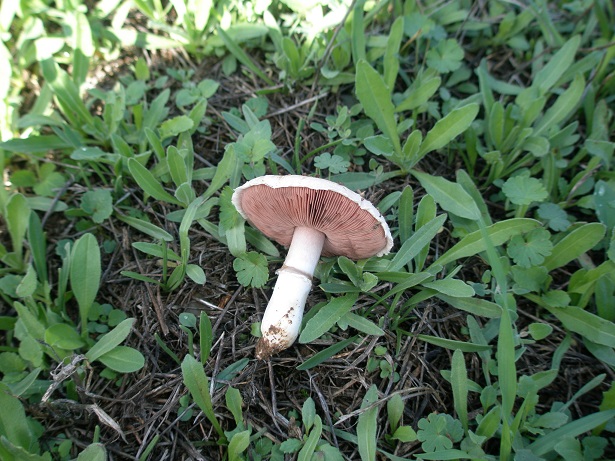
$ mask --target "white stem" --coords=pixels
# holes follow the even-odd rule
[[[295,229],[289,250],[283,266],[278,272],[278,278],[261,323],[262,338],[258,342],[256,350],[256,358],[265,359],[273,354],[290,347],[298,337],[306,300],[311,289],[313,273],[320,257],[325,238],[324,233],[303,226]]]

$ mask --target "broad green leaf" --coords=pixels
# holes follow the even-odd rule
[[[358,297],[358,293],[351,293],[344,296],[332,299],[319,310],[306,324],[299,338],[299,343],[308,343],[320,337],[325,333],[352,308]]]
[[[382,336],[385,334],[383,330],[371,321],[362,316],[355,314],[352,312],[347,312],[341,319],[351,327],[359,331],[369,335],[378,336]]]
[[[311,461],[319,441],[322,434],[322,421],[320,417],[316,415],[314,418],[314,424],[310,427],[306,426],[306,429],[309,430],[309,435],[305,441],[304,445],[298,454],[297,461]]]
[[[110,351],[99,357],[98,360],[106,366],[115,371],[122,373],[131,373],[139,370],[144,366],[145,360],[144,356],[137,350],[133,348],[125,346],[117,346]]]
[[[181,204],[178,200],[165,190],[162,185],[147,168],[141,165],[136,159],[132,158],[128,160],[128,168],[131,174],[137,183],[145,193],[153,197],[154,199],[180,206]]]
[[[501,221],[486,227],[486,231],[493,245],[496,246],[502,245],[513,236],[526,232],[541,226],[541,222],[527,218],[515,218]],[[486,243],[482,237],[480,229],[467,235],[435,261],[432,265],[445,265],[453,261],[480,253],[486,250]]]
[[[190,182],[192,178],[189,178],[188,173],[188,169],[186,165],[184,157],[180,153],[180,152],[177,148],[173,146],[169,146],[166,156],[170,174],[172,179],[176,186],[176,187],[180,187],[183,183]]]
[[[419,254],[422,249],[427,246],[440,230],[447,217],[446,213],[434,218],[424,225],[409,238],[405,241],[400,249],[395,255],[386,270],[393,272],[398,271],[406,265],[411,262],[414,257]]]
[[[239,390],[229,385],[225,393],[225,398],[226,406],[232,414],[236,424],[239,425],[243,424],[243,413],[242,409],[243,401]]]
[[[455,350],[453,354],[451,369],[451,385],[453,392],[454,407],[458,417],[466,431],[468,430],[468,381],[467,370],[464,359],[463,353],[459,350]]]
[[[396,393],[391,396],[387,401],[387,416],[390,428],[393,433],[396,431],[403,415],[404,409],[404,403],[401,395]]]
[[[11,395],[7,392],[4,383],[0,388],[0,408],[3,408],[0,412],[0,430],[2,434],[2,438],[17,446],[29,448],[38,446],[38,436],[35,431],[33,426],[26,416],[23,406],[19,399]],[[11,458],[17,460],[21,458]],[[48,460],[52,459],[49,456]]]
[[[412,84],[409,91],[407,91],[408,96],[395,107],[395,112],[400,112],[418,109],[430,99],[437,91],[441,84],[441,77],[434,75],[428,75],[430,76],[420,75]]]
[[[36,273],[32,264],[28,264],[28,267],[25,274],[15,289],[15,293],[18,297],[23,298],[27,298],[33,295],[36,290],[37,282],[36,277]]]
[[[195,283],[199,285],[205,284],[206,280],[206,275],[203,269],[199,266],[195,264],[186,264],[186,275]]]
[[[95,345],[85,354],[88,361],[92,362],[98,359],[118,346],[127,338],[135,322],[135,318],[127,318],[110,331],[98,339]]]
[[[372,385],[365,395],[360,408],[364,411],[359,414],[357,428],[358,449],[362,461],[375,461],[376,458],[378,423],[377,425],[378,410],[378,406],[374,404],[378,401],[378,389],[376,385]]]
[[[385,82],[378,72],[365,61],[361,60],[357,65],[356,76],[356,94],[366,114],[375,122],[377,126],[393,145],[394,151],[398,156],[402,157],[402,152],[400,140],[397,131],[397,125],[394,114],[394,108],[391,98],[391,90],[387,87]]]
[[[54,150],[60,150],[74,147],[63,139],[55,135],[32,135],[25,138],[14,138],[0,143],[0,148],[4,149],[10,152],[28,153],[30,154],[45,153]]]
[[[468,298],[474,296],[475,293],[472,287],[463,281],[458,279],[447,278],[445,279],[440,279],[429,282],[423,282],[422,286],[436,291],[439,293],[453,297],[464,298]]]
[[[23,195],[18,193],[12,196],[8,201],[6,208],[6,219],[5,223],[10,235],[13,250],[21,262],[22,258],[23,243],[29,224],[31,211],[26,199]]]
[[[466,130],[477,116],[479,108],[478,104],[473,103],[461,107],[454,110],[438,121],[425,137],[420,147],[418,156],[421,158],[431,151],[440,149],[448,144],[452,140]]]
[[[58,323],[46,329],[45,334],[45,341],[49,346],[67,350],[75,350],[85,345],[84,341],[75,329],[67,324],[63,323]]]
[[[551,89],[564,73],[571,66],[575,60],[575,54],[581,42],[581,35],[575,35],[570,39],[549,59],[547,63],[534,77],[532,85],[538,87],[542,94],[546,93],[550,89]]]
[[[443,178],[416,171],[411,172],[420,182],[425,189],[440,206],[444,210],[460,217],[478,221],[481,217],[480,212],[475,202],[469,194],[463,189],[461,185],[454,183]]]
[[[550,271],[563,266],[590,250],[600,242],[604,236],[606,230],[603,224],[593,222],[584,224],[576,228],[554,245],[550,256],[546,257],[542,265]]]
[[[214,411],[209,390],[209,381],[206,375],[202,364],[189,354],[185,356],[181,366],[184,383],[190,392],[193,399],[203,412],[214,428],[222,441],[226,440],[223,429],[217,419]]]
[[[615,329],[613,326],[613,322],[603,319],[592,313],[584,310],[576,306],[558,307],[549,306],[543,299],[535,295],[527,294],[526,297],[547,310],[556,317],[569,330],[589,339],[593,342],[610,347],[615,347]]]
[[[81,452],[77,457],[76,461],[107,461],[107,452],[105,446],[101,443],[92,443]]]
[[[87,324],[89,311],[95,299],[99,289],[102,271],[99,245],[95,237],[91,233],[85,234],[76,241],[71,252],[70,281],[71,287],[79,306],[82,335],[87,331]]]
[[[170,137],[177,136],[181,133],[190,130],[194,127],[194,123],[192,119],[186,115],[180,115],[164,121],[159,128],[159,132],[161,140],[163,140]]]
[[[229,461],[243,461],[242,453],[247,449],[250,443],[250,430],[245,430],[234,434],[229,442],[228,449],[228,457]]]

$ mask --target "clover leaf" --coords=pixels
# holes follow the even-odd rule
[[[90,215],[92,219],[95,223],[100,224],[111,215],[113,211],[111,191],[104,189],[97,189],[86,192],[81,199],[81,207],[86,213]]]
[[[541,266],[523,267],[516,265],[511,268],[511,272],[514,282],[513,291],[518,294],[524,294],[530,292],[539,292],[548,279],[548,271],[545,267]]]
[[[451,449],[453,445],[453,442],[457,442],[461,440],[464,432],[460,421],[453,419],[450,415],[444,414],[439,414],[431,413],[426,419],[422,418],[418,423],[419,429],[417,433],[418,440],[422,442],[422,449],[426,452],[432,452]]]
[[[447,39],[439,42],[436,47],[429,50],[426,55],[426,61],[428,66],[441,73],[453,72],[459,68],[464,57],[464,52],[455,39]]]
[[[543,203],[538,207],[537,214],[538,212],[538,217],[545,221],[549,228],[554,231],[561,232],[567,230],[571,223],[568,219],[567,213],[559,206],[553,203]]]
[[[241,285],[257,288],[264,286],[268,279],[268,270],[266,257],[260,253],[251,251],[242,254],[234,260],[233,267],[237,274],[237,279]]]
[[[529,174],[523,174],[509,178],[502,186],[502,191],[513,204],[520,205],[528,205],[534,201],[539,202],[544,200],[548,197],[548,193],[541,181],[535,178],[529,177]]]
[[[537,228],[523,235],[517,235],[512,238],[508,245],[507,250],[508,255],[513,259],[515,263],[522,267],[527,268],[539,265],[543,262],[546,256],[550,255],[553,247],[550,237],[550,233],[546,230],[542,228]]]
[[[324,153],[314,158],[314,166],[322,170],[328,169],[330,173],[335,174],[343,173],[347,171],[349,166],[350,166],[350,162],[346,160],[342,157],[336,154],[331,155],[330,153]]]

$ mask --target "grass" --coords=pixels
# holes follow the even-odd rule
[[[615,86],[615,12],[609,1],[531,2],[523,9],[507,2],[317,1],[311,8],[285,1],[243,3],[231,0],[2,2],[0,13],[0,158],[3,174],[0,213],[0,459],[184,459],[273,460],[480,459],[614,459],[615,269],[613,145]],[[321,258],[299,341],[267,363],[253,359],[260,319],[284,251],[243,220],[229,201],[234,187],[262,174],[303,174],[328,178],[362,192],[375,203],[390,225],[395,242],[391,255],[359,261],[342,258]]]

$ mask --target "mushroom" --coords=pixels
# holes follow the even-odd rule
[[[256,358],[265,359],[291,346],[298,336],[307,297],[311,289],[313,273],[321,255],[328,256],[342,255],[355,260],[388,254],[393,244],[388,225],[378,210],[368,201],[346,187],[325,179],[295,175],[278,176],[268,175],[251,180],[234,190],[232,203],[244,218],[268,237],[287,247],[288,252],[283,265],[277,272],[278,278],[261,323],[262,336],[256,345]]]

